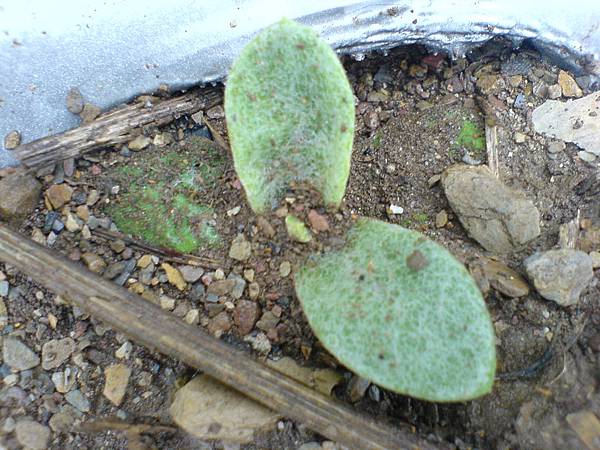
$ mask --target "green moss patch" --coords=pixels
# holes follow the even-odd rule
[[[128,165],[120,166],[107,175],[121,186],[121,193],[117,201],[107,208],[107,212],[121,231],[140,238],[148,243],[186,253],[194,252],[199,249],[220,246],[221,240],[212,220],[214,211],[211,206],[202,202],[208,192],[215,187],[224,170],[225,159],[222,153],[211,141],[201,137],[192,137],[185,147],[171,146],[163,150],[148,151],[141,154],[139,159],[130,161]]]
[[[456,145],[479,154],[485,150],[486,146],[485,131],[472,121],[467,119],[463,121],[462,125],[456,140]]]

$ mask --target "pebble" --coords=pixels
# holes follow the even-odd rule
[[[65,394],[65,400],[71,405],[78,410],[82,412],[89,412],[90,408],[90,402],[84,395],[80,390],[72,390]]]
[[[311,209],[308,214],[308,219],[312,229],[318,232],[323,232],[329,230],[329,224],[326,216],[319,214],[315,209]]]
[[[5,297],[8,295],[9,289],[9,285],[8,281],[4,280],[5,281],[0,281],[0,297]]]
[[[280,264],[279,271],[280,276],[284,278],[290,275],[291,271],[291,263],[288,261],[284,261]]]
[[[2,331],[4,327],[8,324],[8,313],[4,300],[3,301],[0,297],[0,331]],[[0,282],[0,287],[2,283],[3,282]]]
[[[46,242],[49,247],[51,247],[56,243],[58,236],[55,232],[50,232],[47,238],[47,240]]]
[[[527,258],[524,262],[525,268],[536,289],[544,298],[554,301],[563,307],[577,304],[580,294],[589,284],[593,277],[592,258],[587,254],[581,251],[572,249],[560,249],[558,250],[551,250],[541,253],[537,253]]]
[[[69,232],[76,232],[80,230],[81,226],[78,222],[73,214],[69,213],[65,222],[65,226]]]
[[[589,163],[593,163],[596,159],[598,157],[594,154],[586,151],[578,151],[578,156],[581,160]]]
[[[245,269],[243,273],[244,277],[247,281],[251,283],[254,281],[254,277],[255,273],[254,269]]]
[[[445,170],[441,180],[444,192],[453,210],[471,237],[481,244],[488,251],[501,254],[509,253],[540,235],[540,217],[539,212],[532,202],[525,197],[524,193],[509,188],[496,178],[486,166],[479,166],[475,167],[460,165],[454,165]]]
[[[58,210],[72,199],[73,189],[69,185],[62,183],[64,184],[55,184],[49,187],[44,193],[45,199],[49,205],[50,209]]]
[[[570,74],[563,70],[560,70],[558,77],[558,83],[562,90],[562,94],[566,97],[572,97],[577,98],[582,97],[583,93],[581,89],[575,80]]]
[[[91,122],[99,116],[101,112],[100,108],[90,103],[85,103],[82,110],[79,114],[84,124]]]
[[[152,141],[149,137],[141,135],[139,136],[138,136],[127,144],[127,147],[132,151],[139,151],[149,146]]]
[[[228,332],[231,328],[232,325],[228,313],[224,311],[222,311],[215,316],[210,322],[208,326],[208,331],[216,337],[220,337],[224,333]]]
[[[111,241],[109,245],[112,250],[116,253],[119,254],[123,252],[125,250],[126,246],[124,241],[120,239],[116,239],[118,240]]]
[[[18,338],[9,336],[3,338],[3,362],[15,370],[22,371],[36,367],[40,362],[39,356],[34,352]]]
[[[222,280],[214,281],[208,286],[207,291],[208,294],[212,294],[220,297],[229,294],[233,289],[236,283],[236,281],[232,279],[228,279],[226,280]]]
[[[515,132],[514,135],[514,139],[516,143],[524,143],[526,140],[527,136],[524,134],[520,132]]]
[[[175,307],[175,301],[174,299],[164,295],[160,297],[160,304],[161,308],[165,310],[172,311]]]
[[[116,406],[120,406],[124,398],[131,374],[131,369],[124,364],[114,364],[104,369],[105,383],[103,394],[108,400]]]
[[[99,274],[103,272],[106,267],[105,261],[98,255],[91,252],[87,252],[82,254],[81,258],[90,271]]]
[[[17,422],[15,428],[15,434],[18,442],[25,448],[35,450],[42,450],[47,449],[51,431],[48,427],[29,419],[22,419]]]
[[[270,311],[265,311],[259,321],[255,324],[258,328],[266,332],[276,327],[279,322],[279,318],[278,318]]]
[[[237,206],[231,209],[226,212],[227,216],[230,217],[235,216],[240,212],[241,208],[240,206]]]
[[[133,348],[131,342],[127,341],[126,341],[116,350],[115,355],[118,359],[129,359],[131,353]]]
[[[262,216],[257,217],[257,225],[259,229],[266,237],[271,238],[275,236],[275,231],[271,224]]]
[[[390,204],[389,209],[390,214],[394,215],[398,215],[403,213],[404,211],[403,207],[394,204]]]
[[[70,412],[71,407],[67,408],[63,406],[62,410],[54,414],[50,419],[48,423],[51,429],[55,432],[65,432],[70,430],[75,420],[75,415]]]
[[[258,283],[257,282],[253,282],[249,284],[248,290],[250,299],[255,300],[257,299],[260,293],[260,287]]]
[[[348,385],[348,394],[351,402],[356,402],[362,398],[363,398],[365,394],[371,383],[370,381],[354,374]]]
[[[78,369],[76,368],[66,367],[63,371],[55,372],[52,374],[51,378],[57,392],[62,393],[66,393],[70,391],[75,386]]]
[[[189,294],[190,299],[193,301],[199,301],[204,297],[205,293],[205,288],[203,284],[201,283],[197,283],[195,284],[194,284]]]
[[[232,242],[229,252],[229,257],[238,261],[246,261],[251,255],[251,246],[250,242],[248,242],[243,234],[238,234]]]
[[[241,300],[236,306],[233,315],[234,321],[238,328],[241,335],[245,335],[251,332],[258,319],[260,312],[260,308],[256,302],[245,300]]]
[[[152,260],[151,255],[146,254],[139,258],[139,259],[137,262],[137,266],[143,269],[149,266],[152,262]]]
[[[114,279],[114,283],[118,285],[123,286],[132,273],[135,269],[136,263],[135,259],[131,258],[131,259],[125,261],[124,267],[123,267],[122,271],[119,276]],[[125,252],[122,253],[125,255]]]
[[[231,294],[234,299],[239,299],[242,297],[247,283],[242,277],[232,272],[227,278],[229,280],[233,280],[235,283],[231,291]]]
[[[174,422],[180,427],[200,440],[218,440],[233,441],[239,444],[247,443],[253,441],[255,431],[267,431],[273,428],[279,418],[278,414],[208,376],[203,374],[195,377],[175,393],[174,399],[169,411]]]
[[[562,89],[560,85],[560,84],[549,85],[547,94],[549,99],[556,99],[561,97],[562,95]]]
[[[6,134],[4,138],[4,145],[5,149],[10,150],[11,150],[19,146],[21,142],[21,135],[17,130],[13,130]]]
[[[600,252],[598,251],[593,251],[589,253],[590,258],[591,257],[592,262],[592,266],[595,270],[596,269],[600,268]]]
[[[185,290],[187,284],[184,279],[180,271],[176,268],[167,263],[161,263],[161,267],[165,272],[167,276],[168,282],[177,288],[177,289],[181,291]]]
[[[64,363],[71,355],[75,350],[76,347],[75,342],[71,337],[59,339],[60,340],[55,339],[45,343],[42,348],[42,367],[46,370],[55,369]]]
[[[199,280],[204,273],[204,269],[196,266],[185,265],[178,268],[183,277],[184,280],[189,283],[194,283]]]
[[[108,266],[104,272],[103,275],[104,278],[111,280],[115,278],[120,274],[122,273],[125,268],[127,264],[125,261],[119,261],[108,265]]]
[[[66,106],[68,111],[74,114],[79,114],[83,111],[84,105],[84,100],[82,95],[78,88],[74,87],[68,91],[66,98]]]
[[[0,179],[0,220],[16,225],[20,225],[20,222],[26,218],[35,208],[37,204],[41,190],[41,185],[33,175],[25,175],[13,174]]]
[[[480,257],[469,265],[469,269],[484,294],[488,291],[490,287],[503,294],[508,297],[514,298],[523,297],[529,294],[529,287],[526,281],[516,272],[501,262],[490,258]]]
[[[446,211],[445,210],[441,210],[436,214],[435,219],[435,224],[436,228],[441,228],[445,227],[448,222],[448,215]]]
[[[199,309],[195,308],[194,308],[192,309],[191,309],[186,313],[184,317],[184,321],[190,325],[196,325],[199,323],[200,315]]]
[[[225,117],[224,109],[221,105],[217,105],[206,111],[206,113],[207,117],[211,119],[219,119]]]
[[[565,149],[566,145],[563,141],[552,141],[548,146],[548,147],[547,151],[552,154],[555,154],[561,152]]]

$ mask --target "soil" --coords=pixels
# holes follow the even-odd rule
[[[162,295],[175,299],[174,314],[184,317],[191,309],[199,309],[199,326],[261,359],[291,356],[301,365],[336,368],[346,380],[334,390],[334,395],[350,403],[348,384],[353,376],[316,342],[295,296],[291,275],[282,276],[281,263],[290,262],[293,269],[311,253],[339,247],[344,231],[357,216],[368,216],[415,229],[448,248],[459,260],[467,265],[481,256],[491,256],[465,233],[434,177],[451,165],[462,161],[486,163],[483,104],[492,109],[498,129],[499,178],[508,185],[523,191],[540,210],[542,235],[502,261],[521,274],[523,259],[536,251],[557,246],[559,227],[579,215],[597,226],[600,221],[600,197],[593,177],[598,171],[597,163],[587,163],[577,157],[578,148],[570,143],[559,153],[548,153],[551,140],[532,131],[531,111],[545,101],[540,85],[556,85],[559,69],[530,49],[513,50],[497,41],[455,62],[419,47],[398,48],[387,55],[374,54],[361,61],[343,60],[357,100],[356,132],[350,178],[343,205],[338,212],[321,207],[319,198],[303,187],[292,188],[276,211],[259,221],[249,208],[228,152],[222,148],[217,182],[189,195],[205,206],[202,224],[215,228],[219,242],[202,242],[197,253],[216,262],[218,267],[205,267],[204,283],[232,273],[248,281],[242,299],[248,299],[249,277],[260,286],[259,303],[262,321],[243,334],[233,318],[236,300],[226,296],[213,303],[180,291],[168,283],[158,264],[147,283],[140,283],[141,269],[134,271],[124,285],[157,303]],[[371,386],[354,407],[387,420],[411,424],[423,435],[459,448],[542,449],[586,448],[564,418],[570,413],[586,410],[600,416],[600,354],[599,350],[600,294],[596,278],[574,307],[564,308],[541,297],[533,288],[526,297],[508,298],[493,289],[485,296],[497,334],[498,378],[492,393],[478,400],[457,404],[440,404],[418,401]],[[120,361],[114,354],[126,338],[71,307],[7,265],[0,265],[14,292],[6,301],[9,320],[1,334],[15,333],[37,353],[46,341],[71,336],[78,344],[70,365],[80,367],[76,386],[92,401],[90,412],[72,411],[73,424],[96,418],[116,416],[130,423],[173,425],[168,410],[173,393],[196,373],[182,364],[134,344],[130,357]],[[134,206],[142,200],[132,192],[156,178],[173,187],[174,172],[157,168],[158,160],[173,153],[187,157],[199,140],[211,138],[210,130],[186,116],[163,128],[144,130],[149,137],[168,135],[173,142],[163,145],[162,139],[137,153],[122,148],[106,149],[79,159],[75,175],[66,178],[60,168],[41,176],[47,186],[65,181],[75,189],[68,210],[86,202],[92,190],[99,191],[101,199],[88,208],[96,218],[110,217],[122,232],[114,206]],[[55,392],[48,373],[37,366],[26,383],[23,375],[11,395],[0,394],[0,418],[29,416],[44,425],[67,406],[63,395]],[[115,251],[115,246],[92,231],[92,238],[84,239],[81,232],[63,230],[51,248],[78,261],[86,251],[101,256],[108,265],[145,254],[137,249]],[[274,431],[261,435],[243,449],[296,449],[305,442],[323,441],[303,426],[283,419]],[[126,448],[128,439],[111,429],[87,434],[70,429],[52,434],[50,448]],[[143,439],[148,448],[181,449],[241,448],[230,444],[202,442],[175,428],[173,432],[145,433]],[[288,240],[283,219],[288,211],[306,220],[313,209],[330,225],[307,245]],[[122,361],[133,369],[123,404],[116,408],[102,396],[104,366]],[[229,257],[230,244],[241,232],[252,244],[252,256],[242,263]],[[41,197],[37,209],[20,229],[29,236],[44,228],[48,211]],[[219,106],[205,113],[216,133],[226,137],[225,119]],[[13,433],[0,431],[0,441],[6,448],[20,448]],[[269,351],[251,346],[258,334],[267,335]],[[436,227],[436,214],[447,211],[448,223]],[[149,228],[162,217],[142,217]],[[586,94],[595,88],[578,79]],[[139,385],[149,373],[151,383]],[[226,316],[226,326],[214,320]],[[137,176],[126,168],[139,168]],[[58,320],[53,329],[50,314]]]

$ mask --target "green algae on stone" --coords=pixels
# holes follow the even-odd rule
[[[311,242],[312,236],[306,225],[301,220],[296,217],[292,215],[287,215],[285,219],[285,223],[287,232],[290,237],[294,240],[301,243],[306,243]]]
[[[322,343],[340,362],[360,376],[393,391],[429,401],[464,401],[486,394],[491,390],[496,368],[494,331],[486,306],[476,284],[467,271],[447,250],[417,232],[372,219],[359,219],[349,231],[347,244],[342,250],[320,256],[308,261],[295,276],[296,292],[313,331]]]
[[[223,173],[225,161],[221,151],[209,140],[199,137],[191,137],[183,148],[172,146],[160,151],[144,152],[143,157],[135,166],[131,160],[129,164],[119,168],[111,175],[122,187],[119,200],[108,207],[108,213],[120,231],[139,237],[148,243],[186,253],[194,252],[199,249],[218,246],[222,243],[219,234],[211,223],[213,210],[210,206],[201,203],[202,195],[215,187],[219,178]]]
[[[259,214],[276,206],[281,196],[293,181],[308,182],[322,194],[325,202],[337,206],[341,202],[349,173],[354,127],[354,102],[352,92],[342,66],[333,50],[312,29],[284,18],[260,33],[245,47],[230,71],[225,92],[225,109],[234,164],[252,209]]]

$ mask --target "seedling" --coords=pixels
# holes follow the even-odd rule
[[[342,363],[357,374],[393,391],[431,401],[462,401],[478,397],[491,390],[496,366],[494,331],[484,301],[474,281],[463,266],[449,252],[420,233],[395,225],[361,217],[350,227],[344,248],[309,258],[295,273],[295,289],[312,329],[323,345]],[[328,205],[337,206],[341,202],[348,177],[354,125],[354,109],[351,89],[336,55],[311,29],[285,19],[261,33],[248,44],[231,70],[225,94],[225,106],[234,163],[250,204],[256,213],[263,213],[277,206],[284,192],[295,182],[307,183],[320,192]],[[304,223],[295,216],[287,216],[286,225],[290,238],[303,243],[312,237]]]

